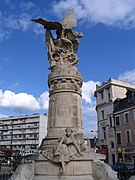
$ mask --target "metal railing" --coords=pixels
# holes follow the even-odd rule
[[[7,180],[11,177],[13,173],[9,173],[11,172],[7,173],[0,173],[0,180]]]

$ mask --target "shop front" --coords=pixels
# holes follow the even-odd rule
[[[125,147],[127,148],[123,148],[123,158],[125,163],[134,164],[135,164],[135,147]]]

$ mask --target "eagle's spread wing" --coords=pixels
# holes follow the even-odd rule
[[[30,20],[36,22],[44,26],[45,29],[50,30],[56,30],[58,37],[60,37],[62,33],[62,30],[63,28],[61,23],[57,22],[53,21],[55,22],[51,21],[48,21],[41,18],[32,20]]]
[[[64,29],[72,29],[72,28],[77,26],[77,22],[75,17],[74,14],[74,10],[72,9],[68,11],[64,18],[62,22],[62,27],[63,25]]]

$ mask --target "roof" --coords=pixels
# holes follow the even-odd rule
[[[132,90],[130,89],[129,91],[129,88],[126,94],[126,97],[121,99],[119,98],[117,98],[114,102],[114,112],[119,111],[125,109],[129,107],[131,107],[135,105],[135,90],[134,89]]]
[[[106,88],[107,88],[111,85],[113,85],[121,87],[128,89],[134,90],[135,92],[135,84],[123,81],[112,78],[110,78],[106,81],[103,81],[99,86],[97,83],[96,88],[96,90],[94,94],[95,98],[98,91],[99,92],[105,89]]]

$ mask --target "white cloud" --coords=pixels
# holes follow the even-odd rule
[[[36,35],[44,35],[45,33],[44,27],[43,29],[40,24],[36,24],[38,25],[34,26],[33,30]]]
[[[102,23],[106,25],[123,27],[124,28],[134,28],[135,26],[135,0],[63,0],[59,1],[53,0],[51,4],[52,4],[52,8],[51,13],[63,17],[63,15],[67,9],[69,9],[74,8],[77,19],[87,23],[87,25],[93,25],[98,23]],[[0,41],[9,38],[13,31],[14,30],[21,30],[25,31],[30,29],[32,30],[37,34],[42,33],[41,28],[40,29],[35,26],[33,27],[32,23],[30,20],[34,18],[32,17],[42,16],[41,7],[40,8],[30,1],[26,2],[22,2],[19,4],[14,4],[13,2],[6,0],[7,3],[4,4],[8,6],[9,11],[0,11]],[[15,8],[19,9],[17,10],[19,11],[15,11]],[[10,2],[10,7],[9,5]],[[44,10],[43,13],[45,12]]]
[[[29,1],[30,2],[21,2],[20,6],[24,12],[25,9],[25,11],[29,11],[31,9],[36,8],[34,3],[33,3]]]
[[[94,135],[92,132],[91,134],[91,130],[97,130],[97,117],[96,113],[97,114],[95,109],[96,103],[96,99],[94,97],[94,93],[96,89],[96,84],[99,84],[99,82],[89,81],[87,82],[83,82],[82,91],[82,110],[83,116],[84,130],[87,137],[93,137]]]
[[[35,6],[34,3],[30,2],[25,3],[25,2],[19,4],[15,6],[15,4],[14,3],[10,1],[10,7],[8,7],[9,11],[0,11],[0,41],[5,40],[3,39],[8,39],[13,32],[15,30],[19,30],[26,31],[30,29],[33,30],[33,23],[31,21],[32,17],[37,15],[39,11],[38,7]],[[19,9],[17,10],[19,11],[15,11],[15,8]],[[6,3],[6,5],[9,5],[9,3]]]
[[[32,26],[31,21],[32,17],[25,13],[21,13],[23,14],[20,14],[20,16],[11,16],[13,15],[9,16],[0,16],[0,41],[5,40],[3,39],[8,39],[11,35],[14,30],[20,30],[25,31],[27,30]]]
[[[33,18],[29,15],[25,13],[22,13],[18,20],[18,22],[19,28],[23,30],[24,31],[28,30],[31,26],[31,18]]]
[[[40,95],[40,98],[38,98],[38,102],[39,102],[41,108],[44,109],[48,109],[49,103],[49,94],[46,90],[44,93]]]
[[[7,115],[0,113],[0,118],[2,118],[9,117]]]
[[[10,88],[14,87],[19,86],[19,83],[15,83],[13,84],[12,84],[8,87]]]
[[[0,41],[2,41],[4,39],[8,39],[10,37],[10,33],[7,31],[0,28]],[[1,24],[1,23],[0,22],[0,24]]]
[[[135,1],[133,0],[87,0],[62,0],[58,2],[55,1],[54,5],[53,3],[53,12],[58,15],[60,16],[61,15],[60,12],[63,14],[68,9],[74,8],[77,19],[85,21],[87,21],[91,24],[103,23],[103,24],[107,25],[124,27],[125,28],[134,28],[135,26]]]
[[[1,109],[17,113],[37,112],[41,110],[46,110],[48,109],[49,99],[49,93],[46,91],[39,96],[41,97],[36,98],[32,95],[27,93],[19,93],[17,94],[13,92],[8,90],[4,91],[0,90],[0,107]],[[83,83],[82,92],[82,106],[83,120],[85,133],[87,137],[93,136],[93,134],[91,134],[91,130],[96,130],[97,128],[97,121],[95,107],[95,103],[94,93],[96,86],[96,84],[99,82],[89,81]],[[0,115],[1,117],[4,115]]]
[[[88,104],[84,106],[84,105],[82,106],[83,118],[84,130],[87,137],[93,137],[93,133],[91,133],[92,130],[96,131],[97,129],[97,114],[95,108],[95,103],[94,101],[92,105]]]
[[[127,71],[119,75],[118,79],[124,81],[129,82],[135,84],[135,69],[134,69],[130,71]]]
[[[7,29],[12,30],[16,30],[20,29],[24,31],[30,28],[31,24],[31,16],[25,13],[21,13],[20,15],[16,17],[17,16],[11,16],[5,17],[3,24],[4,25],[3,30],[4,28]]]
[[[82,91],[82,100],[83,98],[86,103],[91,103],[94,96],[94,92],[96,89],[96,84],[99,84],[99,82],[89,81],[87,82],[83,82]]]
[[[33,112],[39,110],[44,110],[48,108],[48,92],[45,92],[37,99],[32,95],[25,93],[21,93],[15,94],[14,92],[7,90],[3,92],[4,91],[0,90],[0,107],[7,110],[11,110],[15,112]]]

